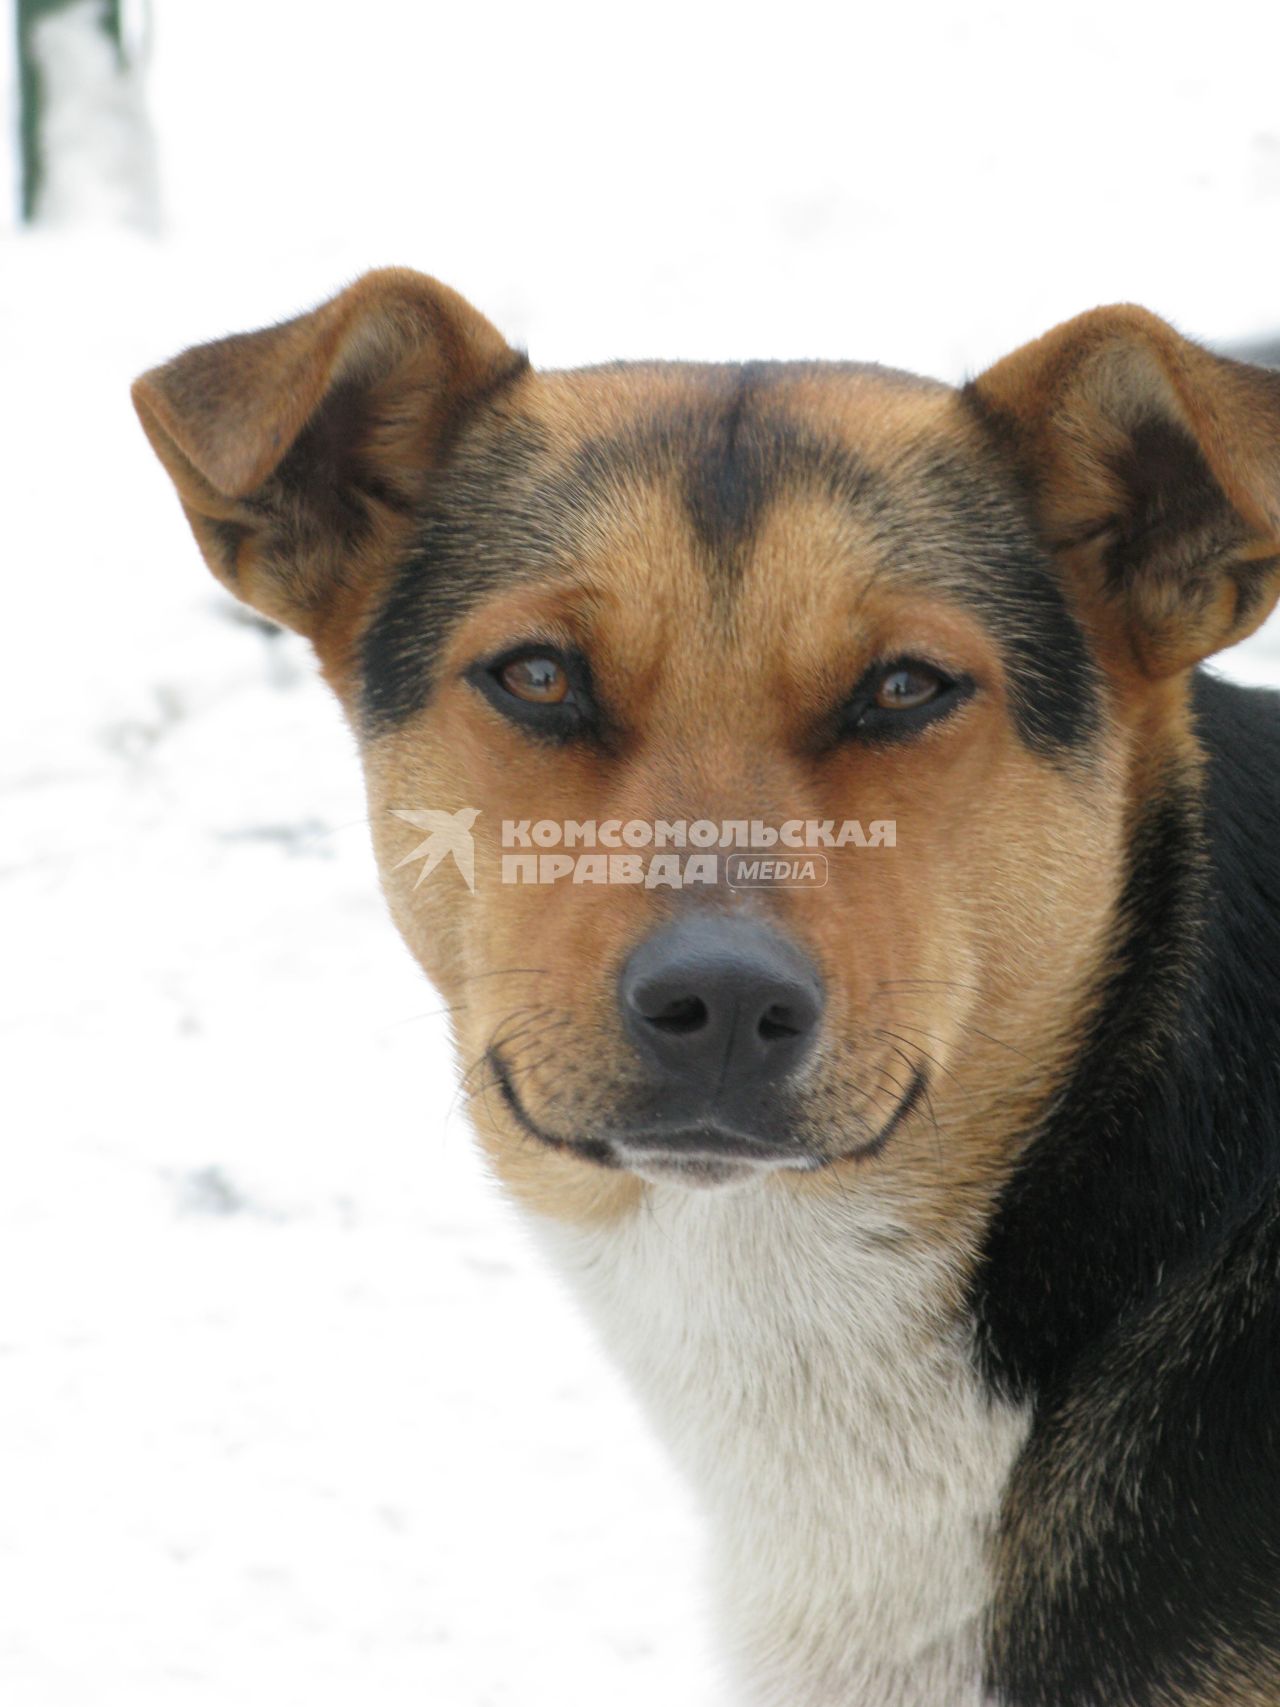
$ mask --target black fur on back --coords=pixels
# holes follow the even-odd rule
[[[1224,1673],[1224,1652],[1275,1654],[1280,1677],[1280,732],[1280,695],[1239,688],[1201,672],[1194,685],[1195,719],[1208,770],[1171,765],[1136,826],[1119,924],[1120,955],[1075,1071],[1013,1177],[990,1231],[972,1295],[981,1364],[994,1390],[1033,1405],[1033,1429],[1006,1499],[988,1681],[1009,1707],[1152,1707],[1189,1696]]]

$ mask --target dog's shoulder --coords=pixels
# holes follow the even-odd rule
[[[1272,1702],[1280,1697],[1280,1560],[1274,1521],[1280,1506],[1280,1189],[1262,1185],[1252,1206],[1239,1210],[1207,1255],[1170,1277],[1148,1304],[1125,1319],[1082,1360],[1071,1383],[1039,1417],[1005,1496],[992,1624],[991,1664],[1006,1698],[1022,1707],[1063,1707],[1067,1703],[1174,1701]]]
[[[1275,1700],[1280,1676],[1258,1672],[1280,1648],[1280,1551],[1273,1526],[1280,1495],[1280,1087],[1280,693],[1241,687],[1201,671],[1193,684],[1194,733],[1204,762],[1148,803],[1146,830],[1137,834],[1117,966],[1067,1098],[1032,1146],[992,1231],[976,1301],[988,1371],[997,1384],[1035,1397],[1035,1423],[1005,1500],[991,1662],[1002,1689],[1022,1707],[1078,1702],[1219,1699],[1223,1654],[1254,1656],[1231,1674],[1234,1701]],[[1071,1236],[1041,1240],[1049,1216]]]

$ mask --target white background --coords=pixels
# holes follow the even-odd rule
[[[703,1636],[696,1522],[603,1359],[473,1162],[438,1007],[385,921],[368,852],[354,747],[298,644],[246,626],[207,575],[126,402],[131,375],[191,342],[296,312],[376,263],[410,263],[458,286],[547,365],[640,355],[869,357],[957,378],[1057,320],[1102,300],[1139,299],[1198,336],[1228,340],[1280,329],[1280,107],[1276,26],[1259,7],[1143,7],[487,6],[158,0],[149,81],[164,213],[159,236],[86,220],[0,242],[3,620],[0,626],[0,905],[3,1186],[0,1190],[0,1696],[14,1707],[337,1707],[704,1706],[715,1688]],[[1256,642],[1231,663],[1253,679],[1276,676],[1276,647]]]

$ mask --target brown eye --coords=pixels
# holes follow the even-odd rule
[[[944,684],[939,674],[923,666],[896,666],[886,673],[879,684],[872,703],[879,709],[885,711],[910,710],[928,703],[938,695]]]
[[[463,677],[497,712],[538,741],[554,743],[603,738],[605,723],[593,699],[589,661],[578,650],[563,651],[551,640],[527,640],[498,655],[476,660],[463,673]]]
[[[502,686],[517,699],[534,704],[557,705],[565,701],[569,692],[569,683],[565,669],[557,659],[545,655],[530,655],[515,659],[504,665],[498,673],[498,678]]]

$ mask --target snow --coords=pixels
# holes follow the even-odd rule
[[[378,895],[353,744],[299,643],[246,621],[207,575],[126,401],[129,378],[187,343],[295,312],[375,263],[417,264],[463,289],[546,365],[640,354],[869,356],[955,378],[1082,306],[1136,297],[1200,335],[1234,339],[1275,332],[1280,160],[1271,41],[1255,8],[1217,8],[1213,42],[1191,8],[1163,7],[1158,26],[1113,7],[1050,13],[920,7],[899,17],[653,4],[636,24],[585,5],[447,12],[378,0],[297,10],[276,0],[158,1],[150,91],[168,225],[162,237],[67,228],[0,241],[7,620],[0,634],[0,914],[6,1185],[0,1205],[0,1690],[15,1707],[412,1704],[703,1707],[714,1698],[695,1515],[602,1355],[479,1167],[460,1115],[440,1005],[397,942]],[[1246,679],[1280,679],[1276,640],[1261,639],[1230,660]]]

